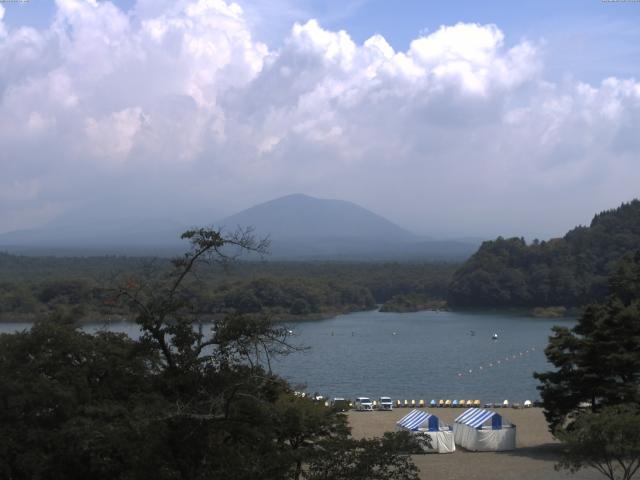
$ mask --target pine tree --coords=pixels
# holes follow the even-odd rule
[[[587,404],[595,411],[604,406],[640,402],[640,252],[623,257],[610,281],[610,295],[605,303],[589,305],[577,325],[572,329],[556,327],[545,352],[550,362],[558,369],[554,371],[533,374],[543,384],[539,387],[545,408],[545,414],[553,432],[562,427],[577,413],[580,406]]]

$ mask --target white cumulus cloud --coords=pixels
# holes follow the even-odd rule
[[[544,56],[535,39],[512,42],[495,24],[457,23],[412,40],[407,51],[397,51],[378,33],[359,44],[345,31],[326,30],[314,19],[295,24],[277,50],[257,41],[241,5],[218,0],[139,2],[128,12],[106,1],[57,0],[56,16],[46,29],[9,28],[0,20],[0,164],[5,178],[0,184],[0,231],[39,225],[59,215],[91,208],[92,215],[111,215],[124,204],[131,215],[169,215],[191,205],[222,213],[295,191],[359,202],[419,231],[439,234],[558,233],[590,213],[636,195],[640,166],[636,160],[639,143],[635,128],[640,122],[640,84],[633,79],[608,78],[595,85],[576,80],[552,82],[544,77]],[[549,212],[565,212],[550,220]]]

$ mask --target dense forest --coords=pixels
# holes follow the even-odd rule
[[[634,200],[617,208],[597,214],[588,227],[580,226],[568,232],[564,237],[547,241],[534,241],[528,245],[523,238],[504,239],[500,237],[494,241],[484,242],[480,248],[455,274],[449,289],[448,301],[452,306],[495,307],[513,307],[580,306],[603,300],[607,293],[607,280],[622,257],[640,246],[640,200]]]
[[[358,440],[352,437],[345,415],[307,396],[296,395],[289,384],[271,371],[271,359],[297,351],[297,347],[289,344],[287,329],[272,322],[268,315],[227,314],[213,319],[209,328],[194,329],[201,300],[192,295],[192,282],[206,272],[207,259],[220,259],[220,246],[237,244],[236,239],[205,228],[184,233],[192,246],[184,256],[174,259],[172,266],[146,279],[129,277],[115,287],[112,306],[120,309],[141,328],[141,337],[135,340],[116,332],[102,331],[93,335],[82,331],[70,316],[41,315],[30,329],[0,337],[0,479],[85,480],[265,479],[318,480],[417,480],[418,470],[407,454],[419,452],[417,443],[405,432],[387,433],[382,438]],[[262,244],[243,236],[240,245],[248,251],[262,253]],[[75,301],[74,294],[67,292],[66,299]]]
[[[328,262],[239,262],[228,268],[219,267],[202,270],[197,277],[189,280],[185,286],[191,296],[198,299],[197,305],[201,314],[251,313],[266,312],[278,321],[294,318],[320,318],[342,313],[372,309],[377,304],[390,303],[385,310],[407,309],[406,305],[398,306],[397,299],[410,294],[414,307],[446,298],[448,285],[457,266],[452,264],[358,263]],[[0,254],[0,268],[3,272],[0,288],[0,321],[30,321],[43,314],[70,315],[84,321],[101,321],[125,316],[126,312],[112,303],[114,287],[124,281],[144,281],[164,274],[172,268],[169,259],[113,257],[66,258],[62,257],[31,257]]]

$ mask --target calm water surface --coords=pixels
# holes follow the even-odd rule
[[[352,397],[362,395],[374,397],[385,395],[403,399],[479,399],[483,402],[495,402],[509,399],[512,403],[538,399],[537,381],[532,378],[532,372],[550,369],[543,352],[553,325],[572,326],[576,320],[554,319],[539,319],[516,314],[449,312],[385,313],[373,311],[339,316],[330,320],[292,324],[294,342],[310,347],[308,351],[291,355],[277,362],[273,368],[293,383],[306,383],[308,391],[334,396]],[[498,340],[491,340],[494,333],[498,334]]]
[[[538,399],[537,383],[532,377],[532,372],[550,369],[543,352],[553,325],[572,326],[576,320],[554,319],[538,319],[519,314],[452,312],[384,313],[371,311],[338,316],[329,320],[288,323],[295,335],[289,338],[296,345],[308,347],[306,351],[295,353],[273,362],[274,370],[294,384],[306,384],[306,390],[330,396],[353,397],[363,395],[374,397],[386,395],[402,399],[479,399],[483,402],[495,402],[509,399],[512,403]],[[135,338],[138,334],[138,325],[127,323],[109,324],[109,330],[124,332]],[[0,323],[0,332],[11,332],[29,327],[24,324]],[[105,326],[96,324],[84,327],[89,331],[95,331]],[[498,340],[491,340],[494,333],[498,334]]]

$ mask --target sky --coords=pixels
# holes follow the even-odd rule
[[[577,224],[587,224],[595,213],[640,196],[640,2],[585,0],[510,2],[499,1],[267,0],[228,2],[221,0],[120,0],[112,2],[91,0],[0,2],[0,232],[109,219],[162,218],[210,223],[249,206],[292,193],[353,201],[417,233],[440,237],[515,235],[542,238],[558,237]]]

